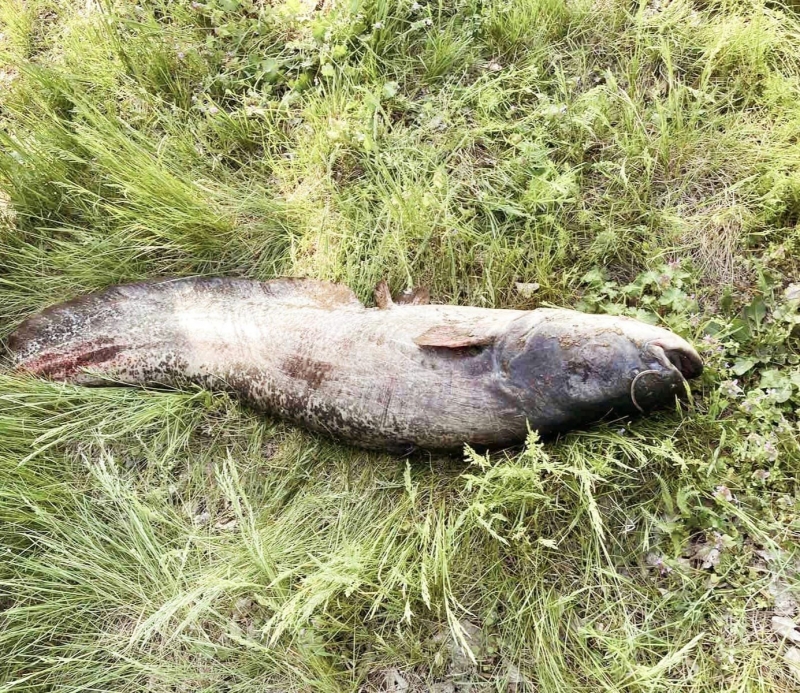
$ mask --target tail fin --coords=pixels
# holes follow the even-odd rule
[[[110,371],[109,366],[143,345],[172,338],[169,327],[175,292],[196,280],[180,280],[176,282],[148,282],[113,287],[52,306],[22,323],[9,339],[9,345],[17,370],[41,376],[84,384],[96,384],[99,378],[86,372],[95,370]]]

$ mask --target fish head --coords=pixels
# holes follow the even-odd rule
[[[607,416],[649,411],[674,401],[675,396],[686,391],[686,381],[701,375],[703,368],[702,360],[694,348],[682,338],[666,329],[623,316],[584,314],[573,310],[539,309],[515,321],[497,346],[498,366],[508,390],[523,401],[523,407],[533,420],[551,422],[553,427],[597,420]]]

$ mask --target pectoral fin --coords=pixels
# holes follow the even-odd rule
[[[413,340],[419,347],[460,348],[484,346],[494,343],[495,335],[481,326],[471,326],[455,324],[444,324],[431,327]]]

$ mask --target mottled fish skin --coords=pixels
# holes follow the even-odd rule
[[[232,393],[254,407],[361,446],[399,451],[460,449],[465,443],[480,447],[505,447],[523,441],[530,427],[546,435],[606,417],[652,408],[670,401],[684,388],[684,378],[699,376],[703,365],[694,348],[672,332],[627,318],[556,309],[527,311],[441,305],[398,305],[383,299],[383,308],[365,308],[346,286],[305,279],[278,279],[266,282],[227,278],[161,280],[120,286],[51,307],[23,323],[9,341],[18,370],[53,379],[88,385],[114,384],[180,386],[192,383]]]

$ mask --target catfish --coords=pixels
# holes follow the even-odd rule
[[[22,323],[8,341],[17,371],[55,380],[90,386],[125,385],[180,388],[192,385],[229,393],[257,409],[358,446],[407,453],[417,449],[458,450],[465,444],[479,448],[505,448],[523,442],[531,429],[546,437],[604,419],[649,411],[670,403],[703,369],[702,359],[688,342],[668,330],[626,317],[590,314],[564,309],[519,310],[428,304],[420,291],[402,303],[392,300],[384,283],[377,288],[377,307],[366,308],[347,286],[312,279],[282,278],[264,282],[234,278],[179,278],[116,286],[50,307]]]

